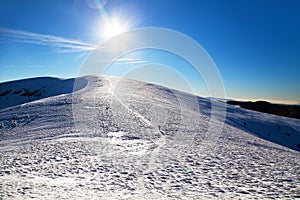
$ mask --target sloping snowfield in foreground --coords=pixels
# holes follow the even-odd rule
[[[0,100],[1,104],[0,119],[0,199],[25,199],[29,198],[46,199],[274,199],[293,199],[300,198],[300,155],[299,151],[300,125],[299,120],[255,112],[228,105],[225,123],[217,115],[217,120],[211,121],[211,100],[168,89],[164,87],[132,80],[101,76],[81,77],[78,81],[41,78],[12,82],[0,85]],[[76,92],[69,91],[75,82]],[[217,106],[221,108],[224,104],[216,102]]]

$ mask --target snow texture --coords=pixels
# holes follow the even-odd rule
[[[64,80],[49,78],[37,78],[5,83],[0,85],[0,164],[0,199],[24,199],[29,198],[54,199],[270,199],[274,198],[293,199],[300,198],[300,155],[299,151],[300,135],[300,120],[292,119],[251,111],[228,105],[225,123],[220,120],[211,121],[211,100],[176,91],[160,86],[133,80],[104,76],[87,76],[82,78]],[[217,131],[222,126],[222,131],[208,132],[209,128]],[[215,102],[220,108],[226,104]],[[74,82],[76,87],[72,93]]]

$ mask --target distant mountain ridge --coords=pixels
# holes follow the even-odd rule
[[[300,105],[292,105],[276,104],[270,103],[266,101],[257,101],[253,102],[249,101],[248,102],[229,100],[231,101],[227,101],[227,104],[236,105],[238,105],[243,108],[261,112],[271,114],[287,117],[292,118],[300,119]]]

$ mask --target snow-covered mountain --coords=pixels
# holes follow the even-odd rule
[[[282,198],[289,199],[300,198],[300,164],[300,120],[261,113],[227,105],[226,120],[218,111],[215,120],[211,120],[213,106],[209,99],[202,98],[156,85],[133,80],[104,76],[87,76],[76,79],[37,78],[10,82],[0,84],[0,198],[5,199],[15,198],[62,199],[192,199],[256,199]],[[221,111],[225,104],[214,101],[213,105]]]
[[[73,88],[75,79],[70,79],[64,80],[56,78],[48,77],[42,77],[40,78],[33,78],[27,79],[8,82],[0,84],[0,109],[13,106],[22,104],[33,101],[35,100],[52,96],[56,96],[62,94],[72,93],[72,92],[77,90],[83,88],[87,83],[86,79],[77,79],[77,84],[75,85],[79,88]],[[81,84],[78,82],[81,81]]]

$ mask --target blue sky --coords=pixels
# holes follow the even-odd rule
[[[253,1],[240,0],[214,1],[152,0],[128,0],[124,1],[116,0],[101,1],[97,0],[48,0],[39,1],[35,0],[2,0],[0,8],[0,82],[30,77],[43,76],[74,77],[78,74],[80,67],[92,50],[105,39],[102,34],[105,15],[120,17],[122,25],[126,22],[127,30],[145,27],[162,27],[172,29],[188,35],[204,47],[216,64],[222,76],[228,98],[257,100],[261,99],[291,103],[300,103],[300,1],[263,0]],[[122,64],[132,65],[138,61],[154,61],[168,66],[180,71],[180,67],[187,64],[178,58],[172,57],[164,52],[150,52],[145,51],[127,56],[135,59]],[[197,93],[204,96],[208,95],[201,81],[191,83],[201,85]],[[96,6],[98,1],[105,7],[101,9]],[[191,75],[187,75],[186,79],[195,79]],[[116,67],[123,67],[119,63]]]

